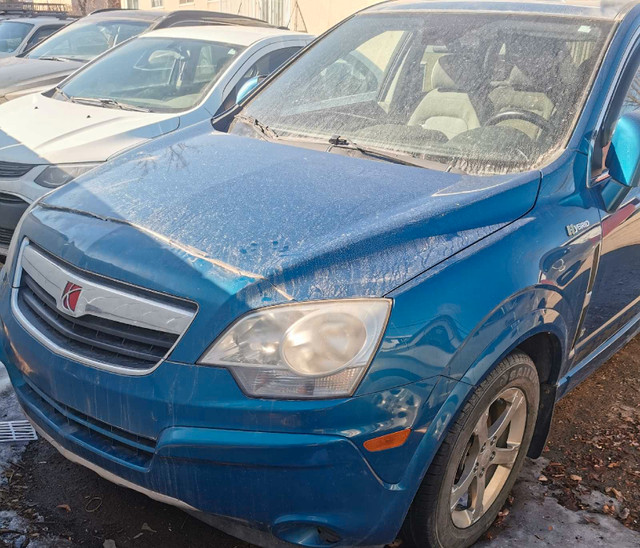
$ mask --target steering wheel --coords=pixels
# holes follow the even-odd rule
[[[515,109],[498,113],[490,118],[486,123],[487,126],[493,126],[508,120],[523,120],[529,122],[538,127],[545,133],[552,131],[552,126],[550,122],[541,116],[532,112],[524,110]]]

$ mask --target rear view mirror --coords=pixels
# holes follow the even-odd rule
[[[613,134],[612,141],[607,157],[606,165],[613,180],[619,184],[631,188],[639,187],[640,182],[640,111],[635,111],[621,117]]]
[[[615,129],[607,156],[606,163],[610,177],[600,190],[606,210],[611,211],[616,210],[632,189],[640,186],[640,111],[635,111],[624,115],[620,118]]]
[[[257,76],[250,79],[242,85],[237,95],[236,100],[236,104],[239,104],[253,91],[266,79],[266,76]]]

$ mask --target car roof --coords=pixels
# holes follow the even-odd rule
[[[418,0],[392,0],[387,2],[383,2],[364,10],[365,13],[412,11],[487,11],[557,15],[593,18],[620,19],[638,2],[629,2],[625,0],[569,0],[565,2],[545,0],[527,0],[523,2],[515,2],[511,0],[446,0],[442,1]]]
[[[276,28],[263,20],[240,15],[203,10],[179,10],[170,12],[158,10],[112,9],[104,9],[93,12],[83,19],[120,20],[124,19],[148,21],[155,28],[166,28],[177,26],[218,25],[235,25],[270,28]]]
[[[189,38],[194,39],[220,42],[242,46],[248,46],[262,39],[274,37],[306,37],[311,38],[310,35],[292,31],[274,28],[253,27],[229,25],[219,26],[204,25],[200,26],[176,27],[148,32],[138,38],[161,37],[185,39]]]
[[[70,22],[75,21],[75,19],[71,18],[48,16],[38,16],[36,17],[19,17],[4,19],[0,22],[6,22],[23,23],[37,25],[55,24],[58,23],[64,25]]]
[[[102,20],[109,20],[113,19],[118,20],[128,20],[147,21],[152,22],[167,16],[167,13],[162,11],[141,10],[117,9],[108,9],[104,10],[100,10],[92,13],[83,18],[84,21],[97,19]]]

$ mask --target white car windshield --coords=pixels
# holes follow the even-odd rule
[[[33,27],[32,24],[17,22],[0,22],[0,53],[12,53],[20,46]]]
[[[468,173],[487,174],[524,171],[538,167],[566,146],[612,31],[611,21],[527,14],[416,12],[393,14],[362,14],[349,20],[322,39],[249,102],[230,130],[248,136],[314,143],[333,144],[335,153],[344,148],[369,156],[377,152],[378,159],[455,169]]]
[[[194,107],[201,101],[220,76],[244,48],[237,45],[192,39],[155,37],[141,37],[126,44],[100,59],[79,73],[60,88],[55,98],[99,106],[157,112],[180,112]]]
[[[89,61],[109,49],[145,31],[149,26],[150,22],[116,21],[104,21],[98,23],[89,19],[72,24],[48,38],[29,52],[27,58],[40,59]]]

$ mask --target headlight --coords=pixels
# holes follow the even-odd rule
[[[295,304],[270,307],[247,314],[226,330],[200,360],[201,364],[228,367],[246,394],[259,397],[293,399],[306,398],[329,398],[351,395],[361,380],[379,345],[387,323],[392,302],[383,298],[350,300]]]
[[[56,188],[70,182],[79,176],[84,174],[99,165],[94,163],[92,164],[81,164],[53,165],[46,168],[35,180],[36,183],[42,186],[50,188]]]

